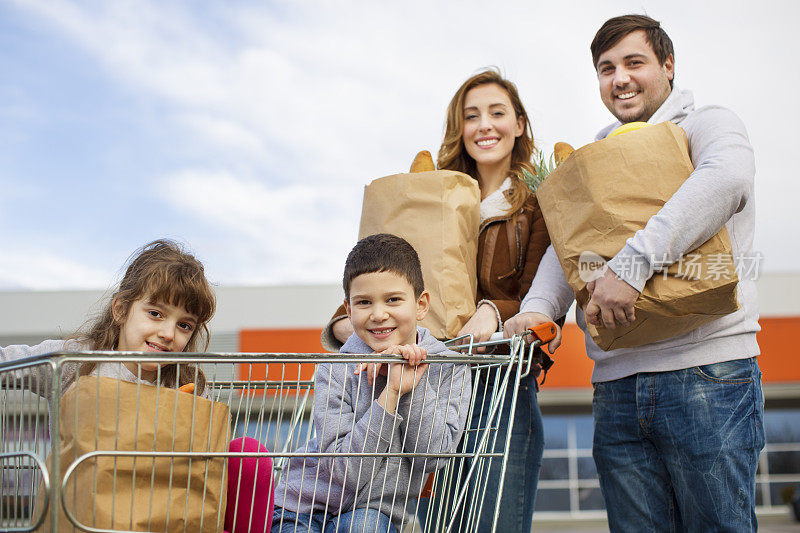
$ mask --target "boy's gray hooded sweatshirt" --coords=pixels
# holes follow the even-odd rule
[[[390,414],[376,402],[386,384],[385,376],[377,376],[373,387],[368,384],[365,371],[355,376],[356,363],[322,363],[316,368],[313,419],[315,436],[300,452],[331,452],[343,455],[332,457],[290,459],[275,492],[275,505],[293,512],[332,515],[363,507],[376,509],[389,516],[399,531],[404,523],[406,500],[419,498],[428,473],[443,465],[447,459],[400,458],[391,456],[398,453],[454,453],[464,428],[471,397],[471,379],[468,364],[431,363],[416,388],[401,397],[395,415]],[[452,353],[425,328],[417,327],[418,344],[430,354]],[[371,354],[373,350],[354,333],[339,351],[344,354]],[[364,452],[386,454],[377,458],[349,457],[343,454]]]
[[[641,372],[676,370],[759,355],[756,334],[759,330],[755,281],[759,259],[752,252],[755,220],[754,183],[755,168],[753,151],[743,123],[732,111],[720,106],[706,106],[695,110],[692,92],[674,87],[669,97],[647,122],[653,124],[671,120],[686,131],[694,171],[642,230],[637,231],[615,257],[608,262],[609,268],[641,293],[645,283],[657,270],[665,268],[699,246],[725,226],[730,236],[735,264],[740,274],[737,292],[740,309],[687,333],[643,346],[602,351],[586,332],[585,316],[581,309],[576,310],[576,321],[585,334],[587,355],[595,362],[592,382],[611,381]],[[521,304],[521,311],[542,313],[553,318],[564,317],[574,297],[551,245],[541,261],[531,288]],[[615,122],[602,130],[596,138],[603,139],[621,123]],[[655,265],[651,258],[656,258],[661,264]],[[658,175],[649,178],[657,181]]]

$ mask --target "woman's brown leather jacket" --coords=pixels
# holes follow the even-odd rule
[[[519,312],[520,303],[528,291],[538,268],[539,263],[550,243],[547,228],[535,195],[531,194],[516,213],[489,218],[480,225],[477,260],[478,286],[477,295],[478,301],[489,300],[495,305],[503,323]]]

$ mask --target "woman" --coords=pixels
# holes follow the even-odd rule
[[[438,168],[463,172],[477,180],[481,189],[480,224],[477,263],[478,284],[476,312],[464,326],[458,335],[472,334],[476,343],[486,340],[495,332],[502,331],[502,323],[518,313],[521,299],[529,289],[541,258],[550,242],[546,226],[536,199],[522,180],[524,170],[533,173],[531,159],[535,149],[529,120],[514,84],[503,78],[496,69],[486,69],[467,79],[457,91],[448,106],[444,138],[438,154]],[[500,515],[497,531],[530,531],[543,448],[543,432],[541,414],[537,401],[537,372],[532,371],[520,382],[502,499],[503,511]],[[341,309],[322,333],[322,343],[328,349],[337,349],[352,334],[352,327]],[[496,493],[488,489],[483,499],[480,530],[490,530],[494,513]],[[510,389],[500,419],[498,442],[504,442],[510,414],[511,394]],[[479,417],[487,417],[488,401],[474,408],[472,427],[477,425]],[[499,476],[499,461],[493,461],[491,476]],[[489,376],[480,376],[479,386],[488,387]],[[475,402],[484,397],[480,388]]]

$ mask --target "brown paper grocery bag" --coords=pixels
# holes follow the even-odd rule
[[[430,330],[434,336],[441,339],[454,337],[475,311],[477,287],[476,264],[479,217],[480,191],[477,181],[465,174],[454,171],[439,170],[395,175],[374,180],[365,187],[359,235],[359,239],[377,233],[389,233],[405,238],[419,254],[426,288],[431,294],[430,310],[421,324]]]
[[[589,297],[585,279],[587,252],[591,252],[606,260],[613,258],[636,231],[643,228],[693,171],[685,132],[674,124],[667,122],[598,141],[577,150],[558,167],[536,191],[555,251],[579,305],[585,310]],[[736,288],[739,281],[734,268],[730,238],[724,226],[717,234],[663,272],[657,272],[648,281],[635,305],[636,321],[628,327],[606,328],[587,325],[592,339],[603,350],[640,346],[682,334],[738,309]]]
[[[226,497],[226,458],[204,459],[102,456],[81,461],[70,476],[62,497],[79,523],[96,528],[130,531],[196,531],[213,532],[222,531]],[[60,467],[62,479],[68,468],[84,454],[94,451],[159,451],[226,452],[229,439],[230,415],[226,405],[172,389],[143,385],[98,376],[82,376],[62,397],[60,405]],[[59,532],[77,531],[60,509]],[[41,531],[50,531],[50,510]]]

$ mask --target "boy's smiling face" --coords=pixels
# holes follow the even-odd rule
[[[394,345],[416,344],[416,323],[426,315],[429,305],[429,294],[425,290],[419,297],[415,297],[413,287],[405,277],[393,272],[385,271],[362,274],[353,278],[350,284],[349,301],[345,299],[345,307],[352,323],[355,333],[376,352],[380,352]]]

